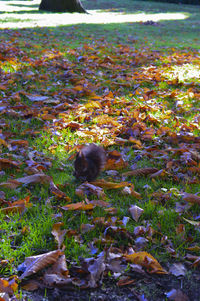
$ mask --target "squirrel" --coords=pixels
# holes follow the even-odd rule
[[[77,153],[76,158],[74,163],[74,167],[75,171],[74,172],[74,176],[78,179],[82,181],[87,181],[89,182],[95,180],[104,166],[106,161],[106,157],[105,152],[103,148],[92,143],[87,145],[86,145]]]

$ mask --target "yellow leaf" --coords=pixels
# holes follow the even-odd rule
[[[101,180],[97,180],[91,183],[94,184],[92,185],[98,186],[102,188],[111,189],[115,189],[122,188],[130,185],[129,184],[128,182],[115,183],[113,182],[108,182],[103,179],[99,179]]]
[[[151,273],[163,274],[167,274],[167,273],[158,262],[152,255],[146,252],[139,252],[128,255],[124,255],[125,259],[130,262],[136,264],[140,265],[143,267],[147,268],[147,271]]]
[[[66,210],[90,210],[94,208],[94,205],[90,203],[91,204],[86,204],[82,202],[77,202],[79,203],[73,203],[66,205],[62,207],[61,208],[61,209]]]

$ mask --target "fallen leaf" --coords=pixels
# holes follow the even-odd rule
[[[68,204],[66,205],[61,207],[61,209],[68,211],[82,210],[82,211],[86,210],[90,210],[94,208],[95,207],[94,205],[90,203],[91,204],[86,204],[83,202],[77,202],[79,203],[74,203]]]
[[[180,276],[185,276],[186,270],[183,264],[179,263],[175,263],[170,267],[169,272],[177,277]]]
[[[81,184],[76,190],[76,194],[79,196],[83,197],[91,195],[97,195],[98,198],[103,198],[103,199],[105,198],[105,194],[102,188],[101,188],[90,183],[86,183],[88,182]]]
[[[183,200],[193,203],[195,203],[200,204],[200,196],[199,196],[189,193],[184,192],[183,196]]]
[[[128,255],[124,255],[124,258],[128,261],[135,264],[141,265],[141,266],[146,268],[148,272],[152,273],[163,274],[167,274],[167,273],[161,266],[158,262],[153,256],[146,252],[138,252]]]
[[[129,185],[129,183],[127,182],[116,183],[112,182],[108,182],[103,179],[99,180],[97,180],[91,183],[94,185],[102,188],[111,189],[116,189],[125,187]]]
[[[30,176],[22,177],[24,178],[19,178],[11,180],[6,181],[8,182],[0,183],[0,187],[5,187],[9,188],[14,189],[19,186],[23,184],[29,184],[33,183],[48,184],[51,182],[51,177],[42,173],[40,174],[35,174]]]
[[[140,169],[136,169],[128,172],[123,173],[122,176],[141,176],[146,175],[153,174],[159,171],[157,168],[138,168]]]
[[[28,257],[25,260],[19,267],[18,265],[18,270],[22,270],[23,272],[23,274],[18,278],[21,280],[24,278],[36,273],[49,265],[55,263],[62,254],[63,254],[62,251],[58,250],[54,251],[53,251],[39,255]]]
[[[0,158],[0,169],[16,168],[18,168],[23,164],[20,162],[16,162],[8,159],[2,158]]]
[[[186,294],[185,294],[179,289],[172,289],[170,292],[166,293],[167,298],[174,301],[189,301],[189,299]]]
[[[143,209],[135,205],[133,205],[129,208],[129,212],[130,212],[133,219],[137,222],[144,211]]]
[[[17,290],[18,286],[19,285],[15,282],[15,278],[11,279],[12,280],[8,280],[1,278],[0,279],[0,292],[4,293],[8,293],[9,295],[13,295],[16,290]]]
[[[58,249],[61,249],[61,246],[64,240],[65,234],[66,236],[67,231],[66,229],[64,230],[59,229],[65,224],[61,222],[58,223],[54,224],[53,227],[52,232],[51,232],[58,244]]]

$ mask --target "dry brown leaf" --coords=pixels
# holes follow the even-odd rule
[[[94,288],[98,286],[98,283],[102,276],[106,266],[105,263],[105,258],[103,253],[102,255],[100,255],[96,258],[84,258],[82,262],[82,266],[85,268],[83,269],[89,273],[89,277],[88,286],[90,288]]]
[[[102,188],[94,185],[90,183],[84,182],[86,183],[81,184],[76,190],[76,195],[81,196],[79,197],[83,197],[90,195],[95,195],[99,198],[105,199],[103,198],[105,198],[105,194]]]
[[[94,229],[95,226],[90,224],[81,224],[81,225],[80,229],[82,233],[86,233]]]
[[[91,183],[94,185],[102,188],[111,189],[115,189],[122,188],[130,185],[129,184],[128,182],[115,183],[113,182],[108,182],[103,179],[99,179],[101,180],[97,180]]]
[[[95,206],[104,207],[102,208],[106,207],[110,207],[110,204],[108,202],[101,200],[93,200],[89,202]]]
[[[47,270],[46,274],[54,274],[62,276],[62,278],[69,278],[69,271],[67,267],[66,258],[64,254],[60,256],[51,267]]]
[[[62,244],[64,240],[65,235],[67,232],[66,228],[65,230],[61,230],[60,228],[65,224],[61,222],[58,223],[57,223],[53,225],[53,229],[52,232],[51,232],[58,244],[58,249],[60,249]]]
[[[167,273],[153,256],[146,252],[138,252],[128,255],[124,255],[125,259],[130,262],[136,264],[141,265],[141,266],[146,268],[148,272],[152,273],[163,274],[167,274]]]
[[[170,267],[169,272],[177,277],[180,276],[185,276],[186,270],[183,264],[181,263],[175,263]]]
[[[33,175],[20,178],[12,180],[7,180],[9,181],[0,184],[0,187],[5,187],[9,188],[14,189],[23,184],[38,183],[45,184],[49,184],[51,181],[51,177],[42,173],[37,173],[39,174],[33,174]]]
[[[117,286],[121,287],[124,286],[130,285],[134,283],[136,280],[134,279],[129,278],[131,277],[126,277],[121,279],[117,282]]]
[[[135,205],[133,205],[129,208],[129,212],[130,212],[133,219],[137,222],[144,211],[143,209]]]
[[[67,288],[72,285],[72,279],[68,277],[65,277],[59,274],[51,274],[45,273],[43,277],[44,282],[49,288],[49,286],[58,288],[58,287],[66,289]]]
[[[122,176],[141,176],[146,175],[153,174],[159,171],[157,168],[152,168],[146,167],[148,168],[141,168],[137,169],[127,172],[123,173]]]
[[[32,279],[33,280],[28,281],[26,284],[22,285],[22,289],[25,290],[29,291],[33,291],[37,290],[40,286],[39,282],[36,281]]]
[[[195,203],[200,204],[200,196],[199,196],[189,193],[184,192],[183,196],[183,200],[193,203]]]
[[[71,201],[71,198],[69,197],[56,186],[52,180],[50,182],[50,191],[58,198],[59,198],[63,199],[67,201]]]
[[[33,274],[37,273],[37,272],[51,264],[55,263],[58,259],[63,253],[62,251],[58,250],[54,251],[35,256],[27,257],[24,262],[19,266],[19,270],[21,267],[23,270],[25,269],[24,273],[19,277],[20,280]]]
[[[79,203],[74,203],[68,204],[64,206],[61,207],[61,209],[68,211],[83,210],[90,210],[94,208],[95,206],[93,204],[89,203],[90,204],[86,204],[83,202],[77,202]]]
[[[31,207],[32,205],[30,202],[29,204],[30,196],[28,196],[24,198],[24,199],[16,201],[16,202],[11,203],[9,207],[7,207],[0,209],[0,213],[1,212],[5,214],[13,213],[17,213],[17,212],[21,213],[27,208]]]
[[[158,178],[163,177],[164,177],[168,175],[168,172],[163,169],[160,170],[150,175],[150,178],[155,178],[160,177]]]
[[[18,168],[23,164],[20,162],[16,162],[8,159],[2,158],[0,158],[0,169],[16,168]]]

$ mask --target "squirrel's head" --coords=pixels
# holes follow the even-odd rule
[[[76,178],[81,180],[84,181],[86,180],[88,169],[88,162],[86,158],[82,152],[80,151],[79,151],[76,156],[76,158],[74,164],[75,169],[74,174],[74,175]]]

